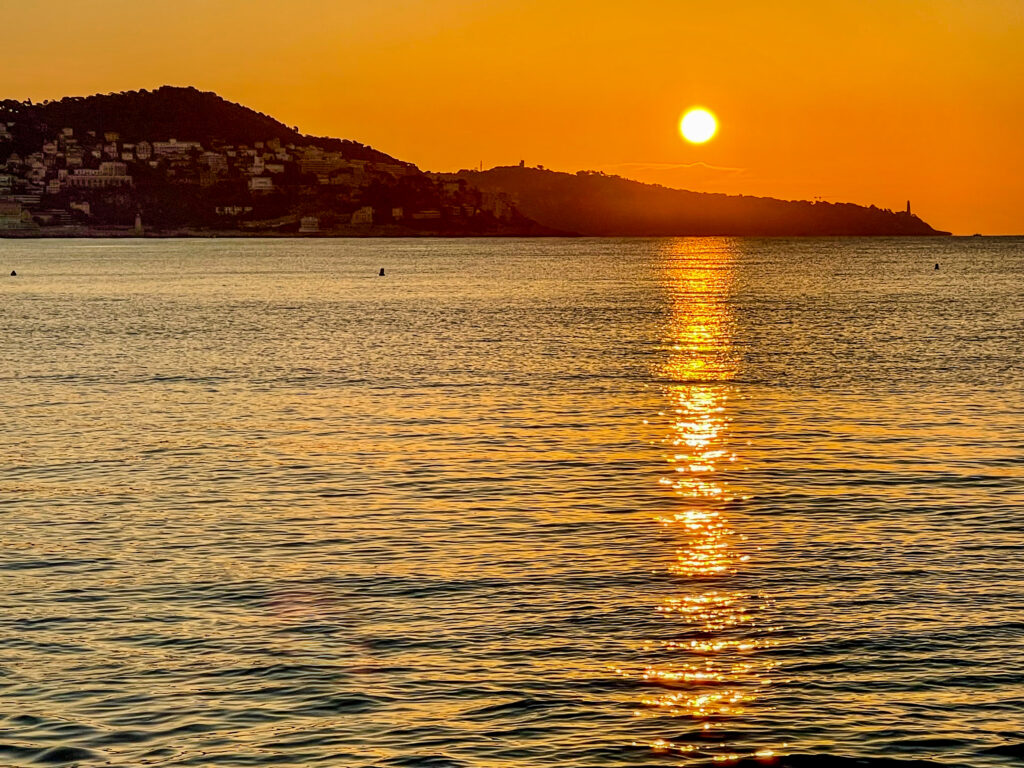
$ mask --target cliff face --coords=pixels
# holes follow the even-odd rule
[[[513,196],[521,213],[548,227],[591,236],[800,236],[881,236],[888,235],[925,236],[944,235],[914,215],[852,204],[797,201],[692,192],[639,183],[615,176],[585,172],[571,174],[524,167],[501,167],[482,172],[460,171],[457,176],[485,192],[503,192]]]

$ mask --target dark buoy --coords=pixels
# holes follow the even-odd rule
[[[15,270],[12,270],[10,274],[10,276],[17,276],[17,274]]]
[[[934,267],[935,270],[939,270],[939,265],[937,262]]]
[[[385,269],[382,267],[379,272],[379,276],[385,276]]]

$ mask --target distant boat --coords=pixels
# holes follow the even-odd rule
[[[979,233],[975,233],[970,237],[982,237],[983,235]]]

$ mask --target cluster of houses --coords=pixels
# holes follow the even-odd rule
[[[0,165],[0,230],[29,229],[40,226],[89,222],[97,194],[119,201],[125,208],[134,206],[133,189],[140,174],[156,172],[168,183],[211,187],[229,179],[248,193],[229,203],[211,206],[217,216],[237,220],[253,213],[253,200],[297,184],[313,187],[342,187],[358,189],[374,179],[397,180],[422,173],[410,164],[355,159],[317,146],[286,144],[277,139],[253,142],[251,146],[217,143],[210,147],[191,140],[123,141],[119,133],[89,131],[79,137],[72,128],[65,127],[31,154],[10,153]],[[383,211],[362,204],[344,214],[351,225],[368,225],[378,221],[421,221],[453,216],[466,218],[483,210],[502,221],[511,218],[514,206],[505,195],[478,195],[468,203],[462,186],[433,177],[444,191],[436,207],[408,211],[394,205]],[[301,218],[300,233],[318,232],[321,224],[315,215]],[[11,141],[14,124],[0,122],[0,150],[5,141]]]

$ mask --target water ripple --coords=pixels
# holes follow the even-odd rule
[[[1024,714],[1024,522],[1024,333],[1022,240],[902,240],[158,241],[113,245],[3,241],[1,250],[20,276],[2,286],[0,481],[0,764],[7,766],[425,766],[479,768],[733,765],[993,768],[1021,761]]]

